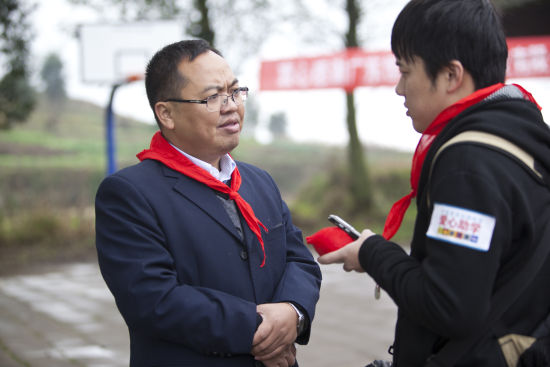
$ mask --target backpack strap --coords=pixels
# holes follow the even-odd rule
[[[462,142],[476,142],[499,148],[515,157],[524,164],[537,176],[542,179],[543,175],[535,168],[535,161],[533,157],[524,150],[513,143],[499,136],[485,132],[470,130],[472,131],[465,131],[456,135],[441,146],[436,153],[432,161],[432,170],[433,168],[433,163],[441,152],[450,145]]]
[[[535,160],[532,155],[513,143],[499,136],[485,132],[470,130],[458,134],[446,142],[437,150],[431,162],[428,179],[428,183],[430,181],[433,169],[436,161],[438,157],[444,149],[453,144],[467,142],[480,143],[488,146],[497,148],[500,150],[508,153],[522,163],[525,167],[543,181],[543,175],[535,167]],[[428,206],[431,206],[429,192],[427,198]]]
[[[550,252],[550,226],[546,226],[538,245],[534,250],[530,258],[526,260],[516,275],[496,292],[492,299],[491,303],[495,305],[488,316],[485,324],[480,333],[468,338],[457,340],[449,340],[438,353],[431,356],[426,363],[424,367],[451,367],[482,337],[487,334],[508,308],[518,299],[526,285],[530,283],[539,271]],[[539,178],[543,180],[543,175],[535,169],[534,158],[528,153],[516,145],[496,135],[478,131],[465,131],[452,138],[440,147],[432,160],[429,173],[429,181],[432,172],[435,160],[445,148],[453,144],[463,142],[473,142],[495,147],[510,154],[521,162]]]

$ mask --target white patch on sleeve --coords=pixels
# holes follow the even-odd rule
[[[435,203],[431,219],[430,225],[426,234],[428,237],[439,240],[485,252],[489,249],[496,221],[495,217],[471,210],[443,204]]]

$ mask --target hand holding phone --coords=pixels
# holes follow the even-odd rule
[[[355,240],[359,238],[360,234],[355,228],[336,215],[329,215],[328,220],[344,231],[352,238]],[[374,296],[376,300],[380,299],[381,294],[381,290],[380,285],[376,284],[374,292]]]
[[[360,234],[355,228],[345,221],[338,216],[336,215],[331,214],[327,219],[338,227],[346,232],[349,236],[355,240],[359,238]]]
[[[321,255],[337,250],[357,239],[361,234],[349,224],[339,217],[335,215],[330,215],[327,219],[338,227],[327,227],[322,229],[316,233],[306,238],[307,243],[313,245],[318,254]]]

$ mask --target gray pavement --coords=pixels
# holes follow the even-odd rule
[[[117,367],[128,366],[129,350],[127,329],[102,278],[95,263],[79,263],[58,266],[43,273],[0,278],[0,367],[64,367],[68,366],[91,367]],[[298,359],[302,367],[364,366],[373,359],[390,359],[387,350],[391,343],[396,315],[396,308],[391,299],[383,291],[380,301],[373,298],[374,283],[366,274],[345,273],[339,265],[322,266],[323,282],[309,346],[298,346]]]

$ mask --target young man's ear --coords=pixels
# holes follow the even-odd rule
[[[158,119],[161,126],[166,129],[170,130],[174,129],[175,124],[173,119],[173,115],[172,106],[167,102],[157,102],[155,105],[155,113]]]
[[[445,68],[445,75],[447,82],[447,90],[449,93],[453,93],[457,91],[457,90],[461,88],[464,81],[464,76],[465,71],[463,66],[461,62],[457,60],[451,60]]]
[[[465,69],[461,62],[457,60],[451,60],[448,65],[444,69],[444,75],[446,79],[447,85],[447,93],[457,95],[461,97],[467,96],[475,91],[475,84],[472,77],[469,72]]]

